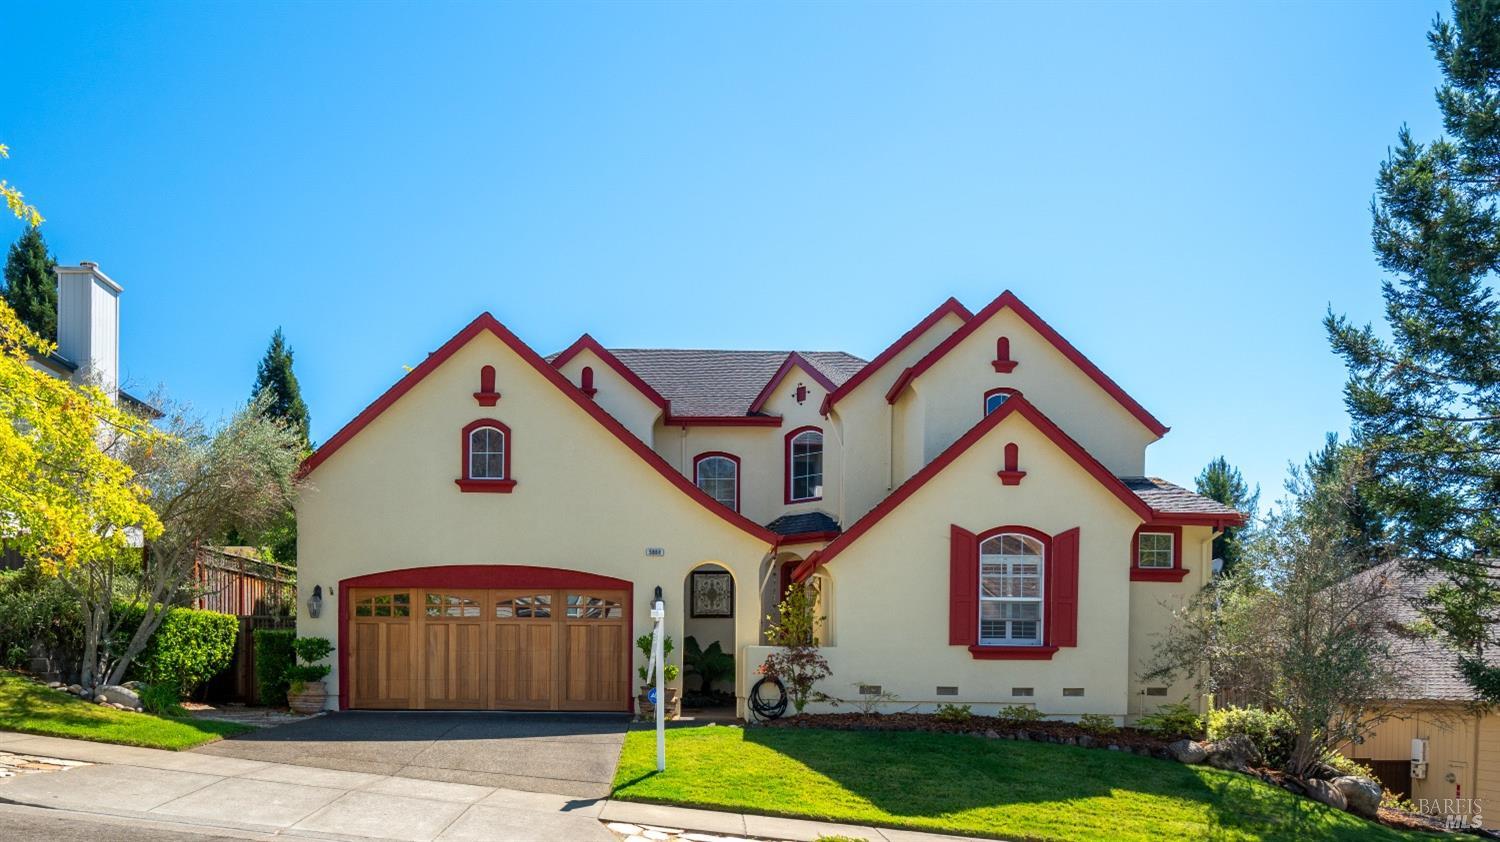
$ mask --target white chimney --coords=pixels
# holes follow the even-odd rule
[[[96,263],[85,261],[76,267],[60,266],[56,268],[59,284],[57,330],[58,354],[78,367],[76,378],[86,377],[101,388],[113,399],[117,399],[120,370],[119,331],[119,297],[122,287],[100,271]]]

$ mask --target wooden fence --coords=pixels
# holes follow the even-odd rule
[[[255,674],[254,632],[258,629],[289,629],[295,627],[295,617],[284,615],[268,616],[239,616],[239,629],[234,656],[229,666],[204,685],[198,694],[202,700],[220,702],[234,702],[252,705],[260,704],[259,686]]]
[[[215,548],[202,551],[194,563],[198,594],[193,603],[193,607],[236,615],[240,621],[234,656],[229,666],[200,690],[199,697],[207,701],[234,702],[254,705],[260,702],[258,685],[255,675],[254,632],[258,629],[295,628],[295,568],[260,559],[239,548]]]

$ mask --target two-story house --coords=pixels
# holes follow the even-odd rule
[[[1244,517],[1231,509],[1145,473],[1145,449],[1168,429],[1008,291],[975,313],[950,298],[869,362],[843,352],[608,349],[588,335],[546,359],[488,314],[480,316],[366,408],[307,460],[299,514],[299,631],[336,640],[333,703],[339,707],[624,710],[631,706],[635,637],[648,631],[647,606],[658,590],[666,598],[668,631],[679,644],[689,635],[736,653],[739,710],[764,658],[763,624],[789,582],[813,580],[819,588],[820,639],[834,674],[820,688],[833,697],[852,697],[855,684],[878,685],[905,706],[963,702],[981,710],[1028,703],[1051,715],[1107,714],[1124,719],[1192,695],[1189,686],[1147,686],[1136,678],[1179,603],[1210,580],[1212,537]]]

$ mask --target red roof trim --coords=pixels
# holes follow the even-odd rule
[[[966,323],[974,315],[955,298],[950,297],[837,388],[826,395],[821,407],[821,414],[828,416],[834,403],[852,391],[912,343],[949,314],[956,314]]]
[[[1018,412],[1145,522],[1155,521],[1156,516],[1147,504],[1085,450],[1021,395],[1015,395],[987,416],[842,533],[840,537],[806,560],[794,573],[794,579],[800,582],[818,566],[827,563],[966,452],[1007,417]]]
[[[1196,512],[1184,512],[1178,513],[1162,511],[1157,511],[1155,523],[1163,525],[1190,526],[1208,526],[1218,530],[1228,527],[1244,526],[1247,522],[1246,515],[1237,512],[1232,515]]]
[[[670,414],[669,400],[664,397],[609,351],[588,334],[584,333],[580,338],[554,358],[552,364],[554,368],[560,369],[575,356],[583,350],[589,350],[648,399],[662,409],[664,413]]]
[[[483,331],[491,332],[652,468],[711,513],[758,539],[774,546],[780,538],[776,533],[721,505],[682,474],[672,469],[665,460],[621,424],[490,314],[486,311],[408,373],[340,430],[303,462],[298,472],[299,477],[306,476],[329,458],[407,392]]]
[[[796,351],[789,353],[779,368],[770,378],[749,407],[748,412],[753,414],[761,411],[782,379],[795,367],[800,367],[828,393],[832,393],[837,387],[831,380]]]
[[[778,546],[785,547],[809,543],[817,543],[830,541],[836,538],[840,533],[837,529],[811,532],[788,534],[783,536]]]
[[[1127,393],[1010,291],[1006,290],[961,327],[942,341],[914,365],[898,384],[902,387],[918,377],[1001,310],[1010,308],[1036,331],[1158,437],[1164,436],[1169,429],[1131,397]],[[901,390],[895,387],[887,396],[888,402],[894,403]]]

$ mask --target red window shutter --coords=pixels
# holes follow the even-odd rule
[[[952,525],[950,549],[950,645],[973,645],[977,643],[978,607],[978,556],[976,535],[956,525]]]
[[[1062,647],[1077,647],[1079,560],[1079,542],[1080,530],[1076,527],[1053,537],[1052,544],[1050,604],[1048,618],[1049,644]]]

